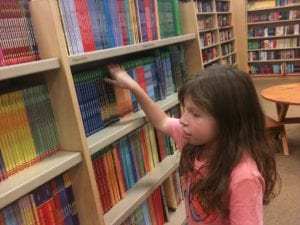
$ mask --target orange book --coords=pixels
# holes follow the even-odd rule
[[[107,158],[110,171],[110,177],[112,181],[112,185],[115,198],[117,202],[121,199],[119,187],[117,179],[117,173],[116,168],[114,162],[112,150],[110,150],[107,154]]]
[[[123,197],[124,199],[126,191],[125,186],[125,182],[123,174],[124,174],[122,168],[121,161],[120,157],[119,152],[116,146],[114,146],[112,152],[113,159],[116,171],[117,178],[120,194],[122,199]]]
[[[110,189],[109,195],[112,203],[112,207],[117,201],[116,196],[115,197],[114,189],[112,181],[112,175],[110,171],[110,168],[108,164],[108,152],[106,152],[102,157],[104,169],[106,176],[108,179],[106,180],[108,187],[109,191]]]
[[[151,167],[150,162],[151,164],[151,159],[148,152],[148,147],[147,149],[144,131],[145,130],[141,129],[139,130],[139,134],[141,146],[144,162],[146,173],[150,172],[151,171]]]

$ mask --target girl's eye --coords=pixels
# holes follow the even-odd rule
[[[192,114],[195,118],[199,118],[200,116],[200,114],[196,113],[192,113]]]

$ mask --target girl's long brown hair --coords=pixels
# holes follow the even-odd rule
[[[274,156],[268,136],[265,129],[264,116],[254,85],[249,75],[230,66],[223,66],[217,65],[204,70],[198,75],[193,77],[182,86],[179,92],[179,100],[184,106],[184,100],[186,96],[190,96],[193,102],[200,107],[204,108],[216,119],[219,131],[218,142],[218,147],[206,166],[207,172],[203,179],[196,182],[191,188],[192,193],[197,196],[201,204],[207,212],[218,211],[226,214],[229,211],[223,203],[224,198],[228,191],[230,175],[233,169],[240,160],[244,152],[247,151],[255,161],[259,170],[265,181],[265,190],[263,200],[263,204],[268,203],[270,199],[276,195],[274,190],[276,182],[280,180],[276,168]],[[201,146],[195,146],[188,144],[184,147],[182,154],[179,168],[182,175],[196,173],[193,167],[195,159],[201,155]]]

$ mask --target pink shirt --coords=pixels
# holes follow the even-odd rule
[[[201,214],[201,208],[197,203],[196,206],[189,201],[188,195],[189,179],[185,179],[183,186],[185,194],[185,205],[188,225],[198,225],[202,224],[213,225],[263,225],[263,206],[264,180],[257,168],[255,161],[246,153],[244,155],[236,167],[232,171],[230,179],[228,198],[228,202],[225,202],[229,210],[229,216],[225,217],[221,215],[211,215]],[[168,132],[170,136],[174,138],[178,148],[181,151],[187,142],[183,135],[183,131],[178,119],[172,118],[168,125]],[[205,162],[201,161],[195,160],[194,165],[196,169],[200,168]],[[199,212],[195,217],[193,208],[198,210],[195,211]],[[195,220],[200,214],[200,222]]]

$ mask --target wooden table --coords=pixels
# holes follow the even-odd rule
[[[276,104],[277,113],[278,117],[278,121],[285,124],[296,123],[300,123],[300,117],[286,117],[288,109],[290,105],[300,105],[300,83],[295,83],[293,84],[288,84],[282,85],[272,86],[261,91],[261,96],[267,100],[275,102]]]

